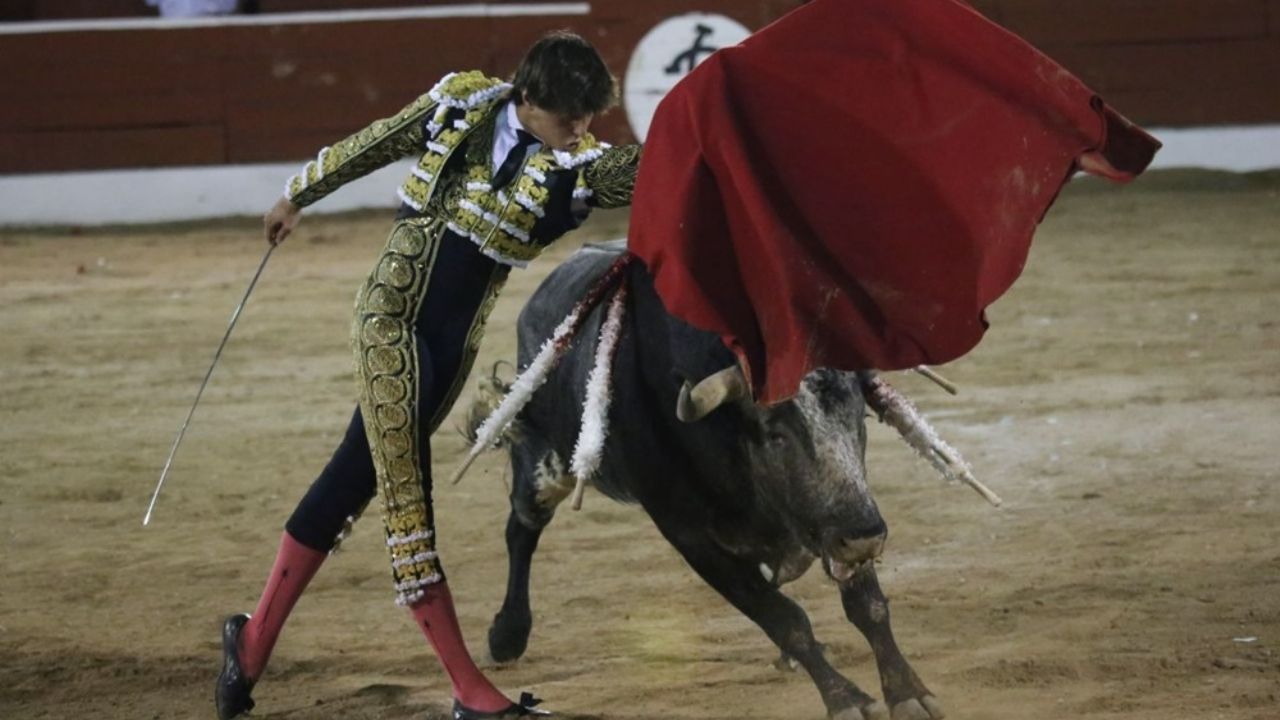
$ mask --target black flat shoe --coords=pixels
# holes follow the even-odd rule
[[[521,694],[519,701],[502,710],[491,712],[483,712],[469,709],[462,705],[459,701],[455,700],[452,713],[453,720],[506,720],[514,718],[537,716],[549,716],[553,714],[549,711],[534,709],[542,701],[527,692]]]
[[[249,712],[255,704],[251,697],[254,681],[245,676],[241,668],[238,653],[238,641],[241,631],[250,618],[248,614],[241,613],[228,617],[224,624],[222,635],[222,644],[224,663],[215,687],[215,702],[219,720],[230,720]]]

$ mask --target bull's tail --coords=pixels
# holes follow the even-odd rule
[[[507,361],[501,360],[495,363],[488,374],[479,380],[471,405],[467,411],[464,424],[459,430],[469,445],[474,445],[477,440],[479,428],[498,407],[511,388],[512,383],[503,379],[498,372],[504,366],[512,367]],[[518,431],[519,425],[518,421],[511,425],[494,446],[501,447]]]

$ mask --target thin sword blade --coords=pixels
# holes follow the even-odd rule
[[[246,304],[276,245],[270,244],[240,302],[232,314],[226,331],[198,390],[191,408],[174,441],[151,499],[142,524],[148,525],[154,511],[158,498],[178,449],[205,389],[242,311]]]

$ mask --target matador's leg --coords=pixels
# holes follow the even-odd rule
[[[431,496],[430,437],[450,409],[475,359],[485,322],[506,279],[508,269],[481,255],[470,241],[447,232],[441,224],[410,220],[396,225],[380,263],[358,299],[356,347],[366,428],[381,492],[398,602],[410,605],[422,596],[423,588],[444,578],[436,550]]]
[[[376,492],[375,473],[361,411],[357,407],[340,444],[327,464],[300,501],[286,524],[286,531],[304,545],[322,552],[335,553]]]
[[[433,512],[426,492],[423,453],[426,438],[421,425],[419,405],[422,377],[417,336],[413,327],[440,244],[441,225],[410,222],[396,223],[379,263],[358,296],[353,334],[361,407],[379,487],[383,498],[383,516],[398,604],[409,605],[423,597],[425,587],[444,579],[435,548]]]
[[[448,410],[473,360],[483,324],[507,272],[479,253],[469,241],[443,232],[439,225],[408,222],[396,226],[386,252],[361,296],[357,310],[357,349],[364,411],[372,420],[366,424],[383,496],[384,516],[398,603],[407,606],[448,672],[458,706],[488,713],[512,706],[475,665],[465,645],[436,551],[432,505],[429,437]]]

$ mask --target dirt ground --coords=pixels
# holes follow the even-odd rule
[[[901,646],[955,719],[1277,719],[1280,709],[1280,177],[1153,173],[1128,189],[1075,185],[1062,197],[1041,228],[1024,277],[991,311],[992,329],[976,352],[942,370],[963,389],[954,399],[914,376],[893,375],[1006,503],[994,510],[969,490],[945,485],[884,427],[872,427],[867,465],[892,537],[880,571]],[[0,718],[211,718],[221,618],[253,607],[288,512],[340,438],[355,398],[346,338],[351,299],[389,227],[384,214],[309,218],[272,259],[198,410],[150,527],[140,525],[150,492],[218,341],[264,247],[251,220],[160,227],[0,233]],[[560,511],[534,561],[534,634],[526,658],[492,673],[505,690],[533,689],[566,720],[821,719],[824,711],[809,678],[770,667],[776,653],[763,634],[698,580],[640,512],[589,492],[583,512]],[[437,719],[447,712],[448,683],[405,613],[395,608],[375,513],[322,571],[296,611],[256,696],[261,718]],[[505,457],[490,454],[461,486],[436,489],[442,547],[470,646],[478,656],[505,583]],[[866,642],[843,617],[835,590],[817,569],[791,587],[839,668],[877,697],[879,684]],[[566,241],[511,282],[492,322],[479,366],[514,355],[513,321],[524,297],[576,244]],[[616,213],[596,217],[576,241],[621,236],[627,217]],[[457,463],[463,443],[451,428],[435,439],[439,469]]]

